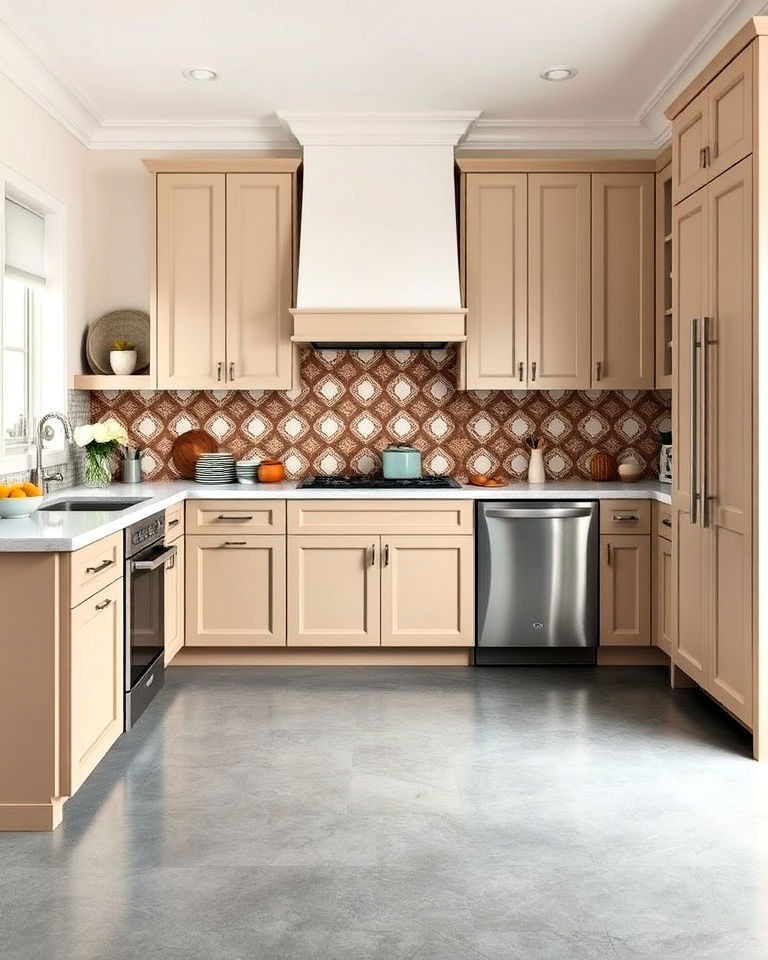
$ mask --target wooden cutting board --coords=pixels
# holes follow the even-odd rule
[[[173,444],[171,454],[173,463],[181,478],[193,479],[195,475],[195,465],[198,458],[205,453],[214,453],[219,451],[219,446],[216,440],[204,430],[191,430],[177,437]]]

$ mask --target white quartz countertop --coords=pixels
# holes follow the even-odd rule
[[[77,487],[54,493],[47,497],[43,505],[72,498],[87,499],[144,498],[140,504],[118,512],[99,510],[74,512],[56,511],[38,511],[30,517],[21,519],[0,519],[0,552],[69,552],[83,547],[181,501],[195,499],[395,499],[401,500],[452,499],[503,500],[648,499],[671,504],[671,486],[658,482],[643,481],[635,483],[572,481],[549,481],[542,484],[514,482],[502,487],[486,488],[465,485],[459,489],[399,490],[369,489],[315,490],[298,488],[296,483],[288,481],[279,484],[229,485],[203,485],[188,481],[130,484],[116,483],[105,489]]]

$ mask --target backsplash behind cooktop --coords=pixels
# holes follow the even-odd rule
[[[175,437],[190,429],[205,429],[239,459],[272,457],[284,459],[288,475],[295,479],[307,474],[366,473],[380,470],[380,451],[391,443],[410,443],[421,449],[425,473],[452,474],[464,481],[469,473],[500,473],[512,479],[525,478],[528,458],[524,438],[533,434],[546,438],[544,457],[550,479],[589,479],[588,463],[596,450],[612,453],[618,460],[635,459],[645,466],[645,478],[657,477],[660,429],[670,430],[670,391],[456,391],[454,350],[423,351],[305,351],[301,360],[301,388],[291,391],[148,391],[94,392],[90,398],[93,421],[112,417],[124,423],[134,444],[146,449],[142,467],[148,480],[169,480],[177,477],[169,456]]]

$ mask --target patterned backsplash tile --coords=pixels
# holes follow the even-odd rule
[[[146,450],[142,463],[146,479],[165,480],[177,477],[169,456],[174,439],[189,429],[205,429],[239,459],[283,458],[289,476],[296,479],[306,474],[367,473],[380,470],[380,451],[391,443],[409,443],[421,449],[425,473],[454,475],[463,480],[471,473],[499,473],[516,480],[526,477],[528,458],[525,437],[536,434],[545,438],[544,457],[548,476],[554,479],[589,478],[588,464],[596,450],[612,453],[619,462],[631,458],[644,465],[646,479],[658,476],[659,430],[670,430],[670,391],[456,391],[455,355],[452,349],[427,351],[304,351],[301,364],[301,387],[292,391],[179,391],[93,392],[90,413],[93,421],[113,417],[125,425],[134,444]]]

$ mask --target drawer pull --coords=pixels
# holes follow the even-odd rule
[[[248,542],[244,541],[225,541],[224,545],[225,547],[238,546],[246,546]]]
[[[631,521],[636,522],[640,519],[638,515],[613,515],[613,522],[627,522]]]
[[[662,525],[666,526],[671,528],[672,524],[670,519],[665,518],[663,519],[662,520]]]
[[[176,526],[180,523],[180,519],[176,518],[168,522],[167,526],[170,527]]]
[[[85,572],[89,574],[95,574],[100,572],[104,570],[115,563],[115,561],[110,559],[106,559],[101,563],[96,566],[92,566],[86,567]]]
[[[247,521],[253,519],[253,515],[232,516],[222,515],[218,515],[217,519],[220,521]]]
[[[107,598],[101,603],[95,605],[95,610],[99,611],[104,609],[109,606],[112,602],[111,598]]]

